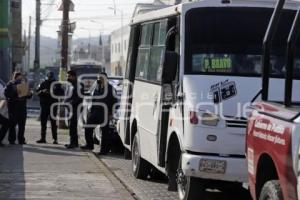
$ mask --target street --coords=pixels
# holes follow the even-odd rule
[[[149,180],[136,180],[131,173],[131,161],[123,159],[121,155],[116,155],[110,154],[101,158],[90,152],[82,152],[79,148],[74,150],[66,150],[63,145],[68,142],[68,135],[67,130],[60,130],[59,137],[59,145],[50,145],[51,139],[50,129],[48,127],[48,140],[49,144],[41,145],[34,142],[39,139],[39,122],[34,118],[30,118],[27,123],[26,130],[27,145],[22,146],[16,145],[12,146],[8,145],[0,149],[0,199],[117,199],[134,199],[149,200],[172,199],[178,199],[177,192],[168,192],[167,187],[166,180],[161,179]],[[206,194],[205,200],[244,199],[249,199],[247,191],[236,192],[233,194],[229,192],[211,191]]]
[[[132,174],[131,165],[131,160],[125,160],[119,155],[110,155],[102,158],[101,157],[101,161],[105,163],[114,174],[128,187],[130,191],[135,192],[136,196],[143,200],[177,200],[178,196],[177,192],[167,192],[167,181],[162,179],[158,179],[140,180],[136,179]],[[244,200],[251,199],[247,190],[236,188],[232,188],[232,190],[225,191],[211,190],[208,189],[204,197],[201,197],[201,200]]]
[[[120,183],[92,153],[83,152],[79,149],[73,150],[68,150],[64,148],[63,144],[67,143],[68,137],[66,132],[59,134],[59,145],[45,144],[47,145],[38,145],[34,142],[39,138],[39,123],[34,119],[30,119],[27,123],[26,131],[27,145],[22,146],[18,145],[6,145],[6,147],[0,149],[0,199],[104,199],[111,200],[124,199],[129,200],[133,199],[129,193]],[[48,141],[51,141],[48,136]]]
[[[300,190],[299,181],[300,106],[300,96],[297,92],[300,88],[300,62],[297,52],[299,47],[300,3],[296,1],[277,0],[273,1],[189,0],[132,0],[128,1],[114,0],[110,1],[88,0],[0,0],[0,199],[75,199],[198,200],[299,199]]]

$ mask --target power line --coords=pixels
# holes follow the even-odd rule
[[[122,18],[120,17],[115,17],[110,15],[106,15],[104,16],[100,16],[84,17],[72,18],[72,20],[94,20],[92,19],[96,20],[94,19],[107,20],[119,20]],[[45,20],[43,21],[61,21],[61,18],[49,18]],[[131,14],[127,14],[125,15],[124,13],[124,19],[130,19],[132,15]]]

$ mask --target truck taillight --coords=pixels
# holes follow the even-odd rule
[[[195,125],[199,123],[199,118],[198,120],[197,112],[193,111],[190,111],[190,123]]]

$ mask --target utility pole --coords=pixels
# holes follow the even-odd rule
[[[41,2],[40,0],[36,0],[36,25],[35,42],[35,52],[34,69],[35,73],[37,73],[40,68],[40,34],[41,16]]]
[[[28,53],[27,66],[27,70],[30,70],[30,60],[31,46],[31,15],[29,18],[29,22],[28,37]]]
[[[60,76],[60,80],[64,80],[65,76],[68,66],[68,47],[69,33],[69,14],[70,4],[70,0],[63,0],[63,18],[61,26],[62,32],[62,42],[61,57]]]

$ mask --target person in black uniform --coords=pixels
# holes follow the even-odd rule
[[[1,127],[0,132],[0,147],[4,146],[2,142],[5,137],[7,132],[9,128],[9,120],[2,115],[0,113],[0,123]]]
[[[4,146],[2,142],[5,137],[7,132],[9,128],[9,122],[8,118],[4,116],[6,114],[2,115],[4,113],[0,114],[0,127],[1,125],[0,132],[0,147]],[[4,93],[4,86],[3,88],[0,84],[0,104],[4,104],[2,105],[0,105],[0,108],[3,109],[4,109],[5,106],[6,108],[6,105]]]
[[[53,95],[54,95],[58,96],[63,94],[62,88],[61,88],[59,84],[54,84],[52,88],[51,87],[52,83],[56,82],[53,72],[48,72],[47,75],[47,79],[40,84],[37,89],[37,93],[40,98],[41,114],[40,112],[41,128],[41,139],[36,142],[39,143],[46,143],[46,138],[47,122],[50,117],[50,119],[52,132],[53,144],[58,144],[57,139],[57,130],[56,117],[57,111],[56,107],[53,107],[53,112],[54,116],[51,116],[51,107],[53,104],[58,102],[58,98],[57,100]],[[53,91],[49,90],[53,89]]]
[[[100,124],[102,133],[100,153],[103,155],[108,153],[110,149],[109,140],[109,122],[112,118],[113,111],[113,107],[117,100],[114,94],[115,91],[112,85],[108,81],[107,74],[103,72],[98,75],[97,80],[97,86],[92,93],[92,97],[93,96],[91,109],[89,110],[87,118],[87,125],[88,125],[85,129],[85,135],[86,145],[80,148],[85,149],[91,150],[94,148],[93,135],[94,127],[90,125],[96,125]],[[105,108],[98,104],[101,103],[107,107]]]
[[[8,106],[9,120],[10,122],[9,135],[8,139],[10,144],[15,144],[16,136],[16,132],[15,128],[18,124],[18,143],[22,145],[26,143],[24,135],[27,115],[27,108],[26,106],[28,97],[29,98],[31,98],[32,94],[33,93],[20,97],[18,90],[18,85],[22,84],[23,78],[22,74],[19,72],[15,72],[13,78],[13,80],[8,83],[5,89],[4,93],[7,99]]]
[[[70,137],[70,143],[65,145],[66,148],[70,148],[69,149],[78,147],[78,134],[77,130],[78,120],[78,108],[79,106],[82,102],[82,98],[81,98],[84,93],[84,88],[82,83],[78,83],[77,78],[76,72],[72,70],[71,70],[67,72],[67,78],[68,82],[70,82],[72,86],[70,89],[71,89],[72,96],[70,98],[66,99],[66,103],[70,103],[70,104],[72,108],[72,115],[70,121],[69,133]],[[80,91],[81,95],[77,93],[79,93]]]

